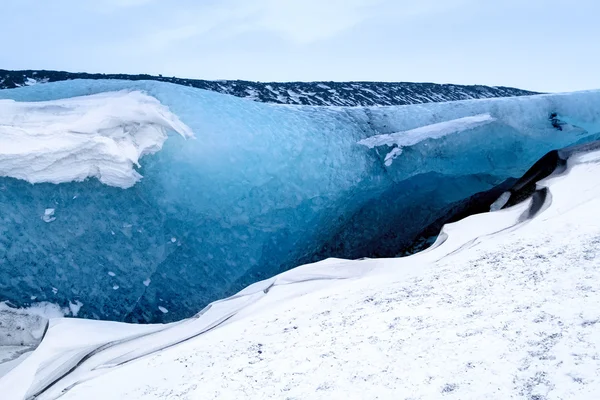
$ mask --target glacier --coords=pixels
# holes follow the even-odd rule
[[[266,279],[296,266],[330,257],[354,258],[395,256],[411,245],[422,229],[462,201],[521,175],[547,151],[600,139],[600,91],[390,107],[318,107],[263,104],[220,94],[159,82],[95,81],[77,80],[0,91],[0,143],[8,144],[0,149],[0,301],[25,307],[38,302],[50,302],[68,308],[70,304],[80,304],[79,317],[135,322],[170,322],[189,317],[211,301],[229,296],[251,283]],[[42,145],[39,135],[64,138],[68,151]],[[29,143],[24,147],[9,146],[16,139]],[[89,147],[98,140],[111,146]]]

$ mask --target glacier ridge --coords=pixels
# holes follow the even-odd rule
[[[33,70],[15,71],[0,69],[0,89],[5,89],[42,84],[59,81],[81,79],[114,79],[134,81],[151,80],[170,83],[202,89],[268,103],[325,106],[366,106],[418,104],[423,103],[488,98],[518,96],[540,94],[530,91],[507,87],[494,87],[479,85],[462,85],[402,82],[259,82],[235,80],[201,80],[162,76],[142,75],[73,73],[62,71]]]
[[[25,307],[42,300],[66,306],[80,301],[79,317],[135,322],[168,322],[191,316],[209,302],[232,294],[248,285],[299,265],[333,256],[348,258],[394,256],[411,243],[419,232],[456,203],[501,184],[508,178],[521,176],[529,166],[548,151],[600,138],[600,92],[592,92],[388,107],[318,107],[263,104],[201,90],[159,82],[97,81],[75,80],[0,91],[0,99],[14,100],[0,105],[58,101],[89,102],[91,97],[137,96],[155,104],[164,119],[153,120],[152,133],[141,137],[162,137],[161,148],[153,138],[153,151],[142,151],[129,158],[129,170],[141,175],[130,185],[106,185],[93,173],[62,183],[39,180],[34,185],[23,176],[7,175],[0,179],[1,230],[0,243],[0,300]],[[181,135],[152,136],[168,130]],[[125,118],[138,125],[141,115]]]

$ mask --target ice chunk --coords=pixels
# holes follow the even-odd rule
[[[57,218],[54,217],[55,211],[55,209],[53,208],[46,208],[44,214],[42,217],[43,221],[48,223],[53,221]]]
[[[71,314],[73,317],[77,317],[80,310],[83,305],[84,304],[79,301],[78,300],[74,302],[69,302],[69,307]]]
[[[394,159],[402,154],[402,149],[401,147],[397,147],[393,149],[386,155],[384,162],[387,167],[391,166]]]

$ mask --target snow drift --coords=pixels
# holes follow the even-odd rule
[[[30,103],[0,100],[0,176],[22,179],[32,183],[50,182],[55,184],[74,181],[81,181],[89,177],[96,177],[104,184],[125,188],[133,186],[142,176],[132,167],[139,166],[139,159],[146,154],[152,154],[159,151],[167,137],[167,130],[176,131],[184,137],[192,136],[191,131],[153,97],[137,92],[127,91],[54,101]]]
[[[546,151],[596,139],[600,136],[600,92],[594,92],[379,108],[331,108],[276,106],[158,82],[72,81],[0,91],[1,104],[1,140],[12,153],[0,148],[0,209],[0,299],[25,308],[33,302],[48,301],[67,308],[70,303],[83,303],[78,316],[122,321],[167,322],[191,316],[211,301],[230,295],[248,285],[299,265],[329,257],[353,258],[397,255],[410,245],[423,228],[472,195],[492,188],[511,177],[518,177]],[[25,147],[9,145],[18,139]],[[183,139],[194,132],[195,140]]]

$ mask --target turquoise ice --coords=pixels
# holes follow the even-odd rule
[[[390,107],[356,108],[289,106],[263,104],[201,90],[156,82],[96,81],[71,81],[0,91],[0,98],[29,103],[124,90],[143,92],[157,99],[195,133],[193,139],[172,133],[159,151],[142,156],[136,170],[143,178],[129,188],[108,185],[91,176],[82,182],[34,183],[12,177],[0,177],[0,299],[20,306],[44,300],[66,306],[77,301],[83,303],[79,317],[148,322],[170,321],[193,315],[209,302],[234,293],[247,285],[303,263],[331,257],[393,256],[410,243],[419,230],[437,218],[445,207],[521,174],[546,151],[600,138],[600,92],[593,92]],[[364,140],[378,135],[383,140],[366,147]],[[440,127],[454,127],[440,133]]]

